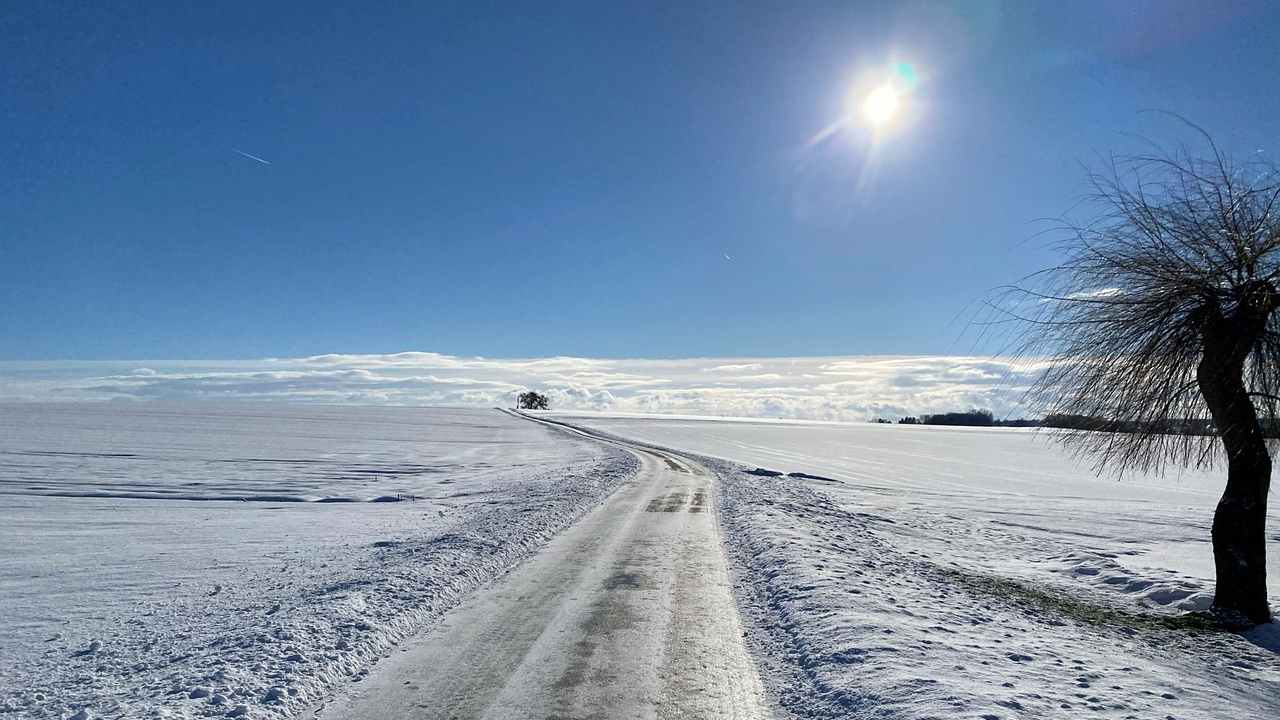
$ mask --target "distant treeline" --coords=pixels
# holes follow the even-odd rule
[[[898,420],[897,424],[912,425],[933,425],[956,426],[985,427],[1036,427],[1041,425],[1041,421],[1036,419],[1021,418],[1015,419],[995,419],[992,411],[983,409],[973,409],[967,412],[953,412],[904,417]],[[880,419],[876,422],[888,423],[892,421]]]
[[[1209,419],[1167,419],[1158,423],[1145,423],[1110,420],[1101,417],[1067,414],[1051,414],[1042,419],[1023,418],[1011,419],[996,419],[990,410],[974,409],[967,412],[953,412],[904,417],[897,420],[897,424],[984,427],[1040,427],[1107,432],[1190,435],[1215,435],[1215,428]],[[1264,426],[1264,434],[1273,438],[1280,438],[1280,422],[1273,422]],[[874,422],[890,425],[893,421],[881,418]]]
[[[1207,419],[1188,419],[1172,418],[1153,423],[1143,423],[1131,421],[1120,421],[1091,416],[1064,414],[1050,414],[1043,420],[1043,426],[1055,428],[1109,432],[1190,435],[1207,435],[1214,434],[1214,429],[1211,421]]]

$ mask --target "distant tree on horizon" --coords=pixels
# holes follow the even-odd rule
[[[518,395],[517,400],[517,409],[540,410],[549,410],[549,400],[546,396],[535,391],[526,391]]]
[[[1028,397],[1046,413],[1082,426],[1058,434],[1068,446],[1097,456],[1097,469],[1163,471],[1168,467],[1209,467],[1225,458],[1228,478],[1211,527],[1216,576],[1213,612],[1232,625],[1269,621],[1265,563],[1267,503],[1272,464],[1267,438],[1277,427],[1280,375],[1280,174],[1274,166],[1254,158],[1241,164],[1226,157],[1203,130],[1192,125],[1208,148],[1198,156],[1186,148],[1139,157],[1112,158],[1105,174],[1092,174],[1084,221],[1063,221],[1062,262],[1000,290],[987,305],[998,313],[991,326],[1014,322],[1013,352],[1040,373]]]

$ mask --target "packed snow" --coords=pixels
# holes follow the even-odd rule
[[[23,718],[292,717],[310,711],[410,634],[429,626],[473,589],[506,571],[596,504],[634,471],[635,460],[623,452],[493,410],[217,404],[0,404],[0,715]]]
[[[1275,622],[1239,636],[1220,631],[1185,611],[1206,608],[1213,592],[1209,523],[1223,480],[1220,473],[1198,472],[1166,477],[1103,477],[1056,447],[1047,434],[1021,430],[788,422],[743,422],[586,414],[563,419],[616,435],[697,455],[719,475],[718,509],[752,650],[783,713],[791,717],[938,718],[1223,718],[1280,716],[1280,627]],[[1273,607],[1280,608],[1280,559],[1273,547],[1270,577]],[[1277,541],[1274,506],[1269,537]]]

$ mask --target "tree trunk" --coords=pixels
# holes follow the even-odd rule
[[[1216,306],[1206,310],[1202,334],[1202,356],[1197,371],[1197,381],[1223,443],[1228,462],[1228,476],[1226,486],[1214,516],[1212,536],[1217,581],[1213,609],[1229,618],[1243,618],[1252,623],[1266,623],[1270,618],[1266,585],[1265,552],[1265,530],[1271,463],[1266,441],[1244,381],[1244,363],[1262,331],[1266,319],[1247,306],[1225,317]]]

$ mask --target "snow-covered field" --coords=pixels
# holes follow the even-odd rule
[[[491,410],[208,404],[0,405],[0,718],[295,717],[309,713],[409,634],[430,625],[469,592],[534,552],[634,472],[634,458],[619,451]],[[565,418],[622,437],[694,453],[719,476],[717,508],[751,649],[784,713],[794,717],[939,718],[1239,718],[1280,716],[1280,631],[1275,624],[1239,636],[1193,626],[1180,612],[1206,606],[1213,586],[1208,527],[1222,478],[1210,472],[1163,478],[1099,478],[1032,431],[588,416]],[[1280,592],[1280,558],[1273,553],[1271,589]],[[809,477],[751,474],[756,466]]]
[[[300,715],[366,669],[399,639],[432,623],[467,592],[507,570],[609,493],[635,467],[632,456],[491,410],[468,410],[227,404],[114,404],[0,405],[0,716],[27,718],[280,717]]]
[[[581,415],[565,419],[613,434],[700,455],[720,475],[719,510],[741,607],[766,680],[785,711],[794,717],[1009,718],[1030,717],[1219,718],[1280,717],[1280,628],[1274,623],[1243,636],[1191,629],[1179,611],[1206,607],[1213,590],[1209,524],[1223,478],[1212,473],[1189,473],[1176,477],[1100,478],[1032,431],[779,422],[750,422]],[[1280,607],[1280,555],[1273,544],[1270,571],[1273,606]],[[760,476],[745,472],[757,467],[818,478]],[[1274,518],[1268,537],[1280,540]]]

